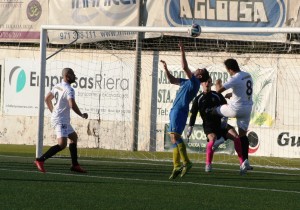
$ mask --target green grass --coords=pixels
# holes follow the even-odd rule
[[[39,173],[33,164],[35,150],[33,146],[0,145],[0,209],[135,209],[245,209],[280,209],[293,210],[300,209],[300,169],[286,170],[278,168],[270,168],[256,167],[254,171],[248,173],[244,176],[239,176],[238,165],[214,164],[214,172],[205,174],[203,162],[195,163],[190,173],[183,178],[171,182],[168,178],[172,170],[172,163],[168,161],[152,161],[100,158],[80,158],[81,165],[88,170],[88,174],[76,174],[69,171],[70,163],[69,158],[57,158],[49,159],[45,164],[46,174]],[[165,154],[161,153],[162,158],[169,158],[169,153]],[[117,154],[117,151],[110,151]]]

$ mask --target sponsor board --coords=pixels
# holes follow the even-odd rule
[[[187,135],[186,137],[188,126],[187,124],[182,134],[182,138],[186,145],[187,149],[188,152],[199,153],[204,153],[206,152],[206,148],[207,140],[205,133],[204,133],[202,125],[195,125],[193,129],[193,132],[188,140]],[[219,153],[234,154],[234,146],[233,141],[229,140],[225,141],[220,147],[215,151]],[[169,137],[168,130],[169,124],[165,124],[164,135],[164,150],[167,151],[172,151],[172,144]]]

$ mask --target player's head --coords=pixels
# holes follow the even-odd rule
[[[226,60],[225,59],[224,63],[227,70],[230,75],[234,74],[235,73],[240,71],[239,65],[238,64],[236,60],[231,58]]]
[[[73,70],[70,68],[64,68],[62,71],[62,76],[65,82],[69,83],[70,84],[74,83],[76,79],[76,75],[75,75]]]
[[[197,69],[197,70],[193,72],[194,76],[200,80],[202,82],[207,81],[209,77],[209,73],[206,68],[202,68],[204,69]]]
[[[206,92],[204,93],[209,92],[211,91],[212,84],[212,80],[210,76],[209,76],[207,80],[203,82],[201,82],[201,84],[203,92]]]

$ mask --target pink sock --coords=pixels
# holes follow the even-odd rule
[[[240,164],[240,166],[243,162],[242,149],[241,142],[240,138],[236,138],[235,140],[234,138],[234,145],[236,152],[237,152]]]
[[[215,141],[210,141],[207,143],[206,152],[206,163],[207,165],[211,164],[213,159],[213,155],[214,153],[212,149],[214,142]]]

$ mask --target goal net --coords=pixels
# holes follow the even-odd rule
[[[254,81],[254,103],[248,135],[250,142],[250,161],[252,165],[290,167],[298,167],[300,151],[300,109],[299,105],[300,95],[300,70],[299,43],[290,39],[291,35],[299,33],[299,29],[286,29],[266,28],[262,29],[246,28],[202,28],[202,33],[198,38],[189,37],[187,28],[123,27],[97,27],[43,26],[41,39],[40,88],[39,121],[38,126],[37,157],[43,152],[43,147],[56,144],[55,132],[51,126],[49,109],[45,109],[44,96],[55,84],[61,81],[61,70],[66,67],[74,69],[77,79],[73,85],[76,95],[76,101],[81,111],[89,113],[89,118],[85,120],[71,113],[71,123],[79,137],[78,144],[79,156],[94,158],[119,158],[157,160],[172,160],[172,148],[167,132],[169,121],[169,114],[178,86],[169,84],[160,61],[165,60],[169,69],[175,77],[186,78],[182,68],[178,42],[181,41],[185,47],[187,61],[190,69],[207,68],[214,83],[218,78],[225,82],[230,78],[223,64],[224,60],[231,57],[237,59],[242,70],[251,73]],[[195,162],[205,162],[206,138],[202,128],[202,121],[198,115],[194,131],[187,143],[186,130],[182,135],[191,158]],[[216,152],[214,162],[227,163],[238,163],[232,141],[228,140]],[[231,125],[236,126],[235,119],[228,119]],[[61,155],[68,155],[68,151],[63,151]]]

